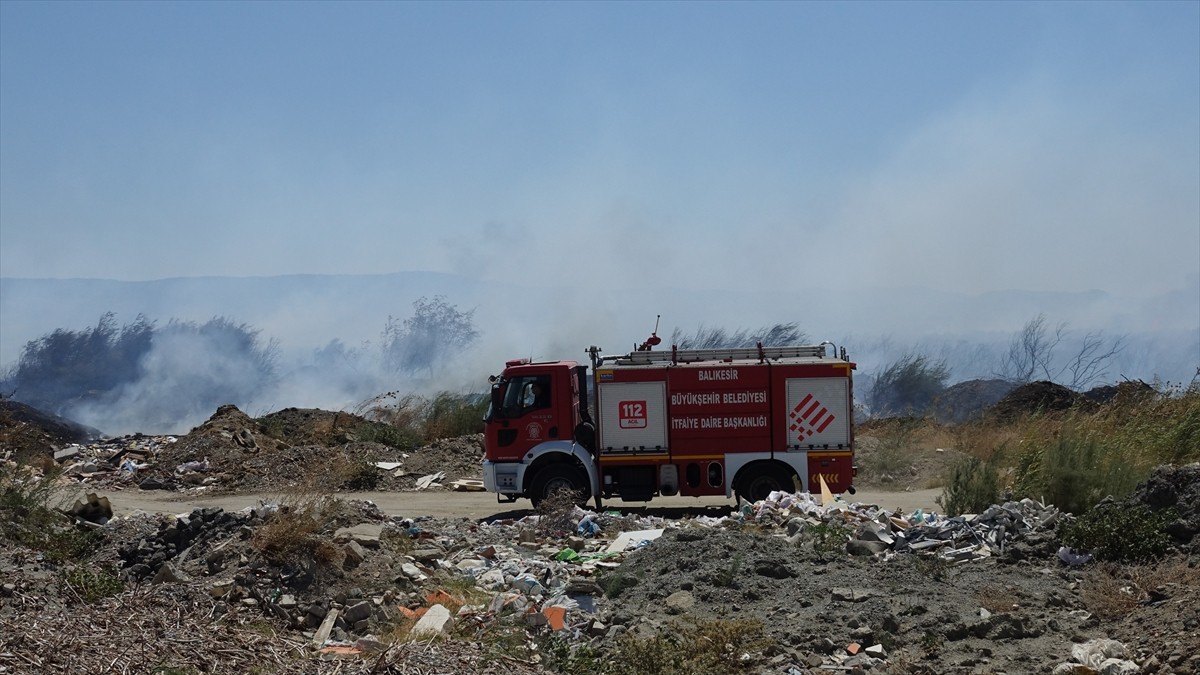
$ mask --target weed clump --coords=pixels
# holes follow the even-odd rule
[[[63,584],[72,591],[84,602],[88,604],[93,604],[105,598],[115,596],[124,590],[124,584],[118,576],[109,571],[102,569],[94,570],[86,566],[79,565],[61,572],[61,579]]]
[[[1106,496],[1124,497],[1130,493],[1139,481],[1149,475],[1149,469],[1119,445],[1101,440],[1085,433],[1067,429],[1055,440],[1047,444],[1032,444],[1018,461],[1015,490],[1021,496],[1040,497],[1069,513],[1082,514]]]
[[[969,455],[953,468],[949,481],[942,494],[934,500],[949,515],[953,516],[965,513],[979,513],[998,500],[1000,491],[997,471],[991,464]]]
[[[1190,567],[1185,560],[1177,559],[1145,565],[1124,566],[1113,563],[1104,563],[1097,567],[1082,585],[1082,598],[1085,608],[1104,621],[1121,619],[1146,601],[1168,597],[1180,588],[1194,587],[1200,583],[1200,568]]]
[[[837,522],[822,522],[805,529],[806,535],[801,542],[807,539],[818,558],[823,561],[845,551],[846,544],[851,539],[851,529],[843,523]]]
[[[1158,559],[1165,555],[1172,543],[1165,527],[1175,518],[1174,511],[1168,510],[1156,513],[1142,504],[1120,504],[1113,501],[1100,504],[1074,521],[1060,526],[1060,538],[1064,544],[1078,550],[1089,552],[1098,560],[1127,563],[1144,562]]]
[[[483,432],[483,418],[490,402],[488,396],[475,393],[470,394],[438,393],[432,398],[411,394],[402,396],[399,392],[389,392],[360,403],[353,412],[367,420],[356,429],[355,436],[358,441],[381,443],[400,450],[410,450],[437,440],[479,433]]]
[[[96,533],[75,528],[64,514],[65,499],[57,484],[58,470],[53,468],[40,474],[30,467],[14,464],[0,465],[0,539],[17,543],[42,552],[48,562],[58,564],[81,558],[98,545],[102,538]]]
[[[617,569],[611,572],[600,575],[597,579],[597,583],[604,592],[605,596],[611,599],[619,597],[624,591],[635,586],[639,583],[639,579],[635,576]]]
[[[545,536],[558,536],[564,533],[573,533],[579,518],[576,514],[578,504],[581,496],[578,492],[563,488],[553,492],[538,503],[536,510],[539,517],[537,523],[536,529],[539,534]]]
[[[329,505],[326,497],[307,497],[282,503],[278,510],[268,516],[264,524],[256,529],[251,542],[253,547],[268,561],[274,564],[285,564],[309,560],[328,561],[333,552],[321,546],[322,541],[317,535],[325,527],[324,513]]]
[[[674,623],[666,630],[647,636],[626,633],[619,638],[610,662],[615,675],[725,675],[738,672],[757,672],[761,666],[759,656],[775,643],[766,633],[764,623],[755,619],[728,620],[717,619],[713,620],[698,620],[692,624]]]

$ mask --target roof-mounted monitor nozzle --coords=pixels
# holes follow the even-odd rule
[[[657,314],[655,327],[651,334],[637,349],[637,351],[650,351],[655,346],[661,343],[661,339],[657,335],[657,330],[662,316]]]

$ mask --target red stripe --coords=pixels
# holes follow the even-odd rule
[[[821,405],[819,401],[814,401],[812,405],[803,413],[803,417],[806,419],[811,415],[813,411],[817,409]]]
[[[831,415],[820,425],[820,427],[816,429],[818,433],[824,431],[832,422],[835,418],[835,416]]]
[[[808,401],[812,399],[812,394],[808,394],[794,407],[793,412],[797,413],[806,405]]]

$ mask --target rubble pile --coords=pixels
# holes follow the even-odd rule
[[[427,636],[505,624],[533,632],[555,631],[598,650],[609,649],[623,633],[647,634],[682,619],[708,614],[732,619],[756,605],[771,604],[764,616],[786,619],[785,607],[824,607],[844,635],[830,642],[830,624],[798,629],[793,620],[768,629],[781,644],[772,656],[774,666],[878,667],[889,659],[883,633],[928,630],[951,617],[943,610],[930,619],[930,605],[962,604],[961,596],[929,601],[919,610],[881,590],[889,584],[916,582],[918,557],[958,562],[985,559],[1051,522],[1054,512],[1026,504],[1005,505],[980,516],[975,524],[918,512],[900,518],[869,506],[837,502],[822,508],[809,494],[778,494],[721,518],[700,517],[683,521],[627,517],[575,507],[569,512],[485,523],[387,517],[367,502],[342,503],[341,527],[323,530],[325,562],[264,563],[254,534],[280,515],[270,503],[235,515],[210,508],[160,522],[157,531],[117,548],[128,579],[175,582],[200,579],[216,604],[215,615],[257,613],[277,619],[320,649],[338,649],[345,657],[368,654],[396,621],[410,620],[410,633]],[[839,546],[854,552],[854,541],[881,543],[892,533],[887,555],[923,551],[925,555],[898,555],[899,562],[867,572],[867,559],[844,558],[815,567],[803,548],[806,532],[822,523],[839,523],[858,535]],[[1037,620],[954,615],[946,640],[1038,639],[1049,631]],[[763,528],[777,527],[780,536],[764,536]],[[862,647],[856,654],[844,651],[849,643]],[[892,617],[881,624],[867,616]]]
[[[832,523],[845,528],[845,550],[852,555],[880,555],[892,553],[921,553],[935,556],[950,562],[960,562],[998,556],[1008,562],[1054,555],[1056,549],[1054,529],[1061,516],[1057,508],[1028,499],[992,506],[980,514],[949,517],[919,510],[909,514],[890,512],[873,505],[835,501],[823,506],[818,499],[806,493],[792,494],[774,491],[767,499],[752,505],[742,502],[738,511],[732,518],[741,521],[783,528],[794,543],[804,539],[806,531],[816,526]]]
[[[212,669],[227,645],[249,644],[243,627],[267,624],[279,635],[268,651],[272,672],[364,672],[382,662],[396,672],[483,672],[507,662],[506,673],[540,672],[533,661],[500,661],[487,645],[488,636],[516,631],[530,641],[551,635],[598,658],[619,654],[623,639],[675,632],[703,619],[758,619],[772,647],[742,656],[748,673],[788,673],[866,671],[965,673],[984,671],[1032,672],[1087,665],[1064,647],[1108,633],[1084,606],[1082,591],[1092,567],[1072,568],[1058,560],[1050,533],[1058,511],[1029,500],[993,506],[977,516],[950,518],[918,511],[906,515],[836,499],[825,505],[807,494],[775,493],[759,503],[740,503],[729,515],[672,520],[571,507],[565,511],[485,522],[386,515],[369,502],[332,500],[313,505],[264,503],[236,513],[210,507],[175,516],[140,514],[112,519],[99,529],[112,541],[90,564],[117,569],[129,590],[101,604],[46,605],[60,572],[13,554],[0,557],[0,571],[14,580],[1,600],[0,621],[16,621],[30,604],[42,607],[43,626],[58,626],[66,649],[40,657],[37,672],[89,667],[80,659],[89,634],[71,629],[82,620],[101,622],[101,610],[146,612],[133,618],[167,642],[170,664]],[[1200,662],[1190,651],[1200,626],[1184,627],[1153,672],[1183,672]],[[0,665],[14,672],[35,672],[12,656],[48,634],[13,630],[0,643]],[[188,656],[175,652],[175,635],[214,646]],[[1139,644],[1118,660],[1141,664],[1154,656]],[[156,665],[129,653],[121,663],[145,671]],[[125,644],[125,628],[114,628],[112,644]],[[1146,606],[1141,620],[1154,622],[1158,608]],[[1137,645],[1132,627],[1116,638]],[[294,524],[301,514],[312,515],[311,528]],[[184,618],[169,626],[170,612]]]
[[[406,453],[381,443],[358,440],[356,435],[372,423],[352,414],[290,408],[254,420],[233,405],[221,406],[210,419],[183,436],[151,436],[140,434],[83,443],[70,443],[41,449],[42,456],[52,456],[67,477],[88,487],[128,488],[222,492],[256,490],[280,490],[302,486],[324,491],[378,489],[382,490],[453,489],[455,481],[472,484],[481,477],[482,434],[441,440]],[[441,472],[437,479],[421,483],[422,477]]]

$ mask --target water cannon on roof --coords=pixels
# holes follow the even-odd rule
[[[657,330],[662,316],[657,314],[655,327],[651,334],[641,345],[637,347],[636,351],[650,351],[655,346],[661,343],[661,339],[657,335]]]

